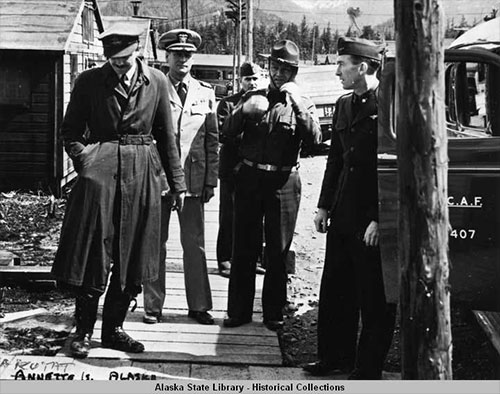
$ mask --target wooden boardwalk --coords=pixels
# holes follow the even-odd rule
[[[261,293],[263,276],[257,275],[256,294],[254,308],[253,323],[234,328],[223,327],[222,322],[226,312],[228,279],[218,275],[215,251],[218,223],[218,195],[206,206],[206,250],[213,303],[213,310],[209,312],[215,317],[215,324],[211,326],[201,325],[187,317],[188,310],[184,287],[184,277],[182,271],[182,252],[177,215],[172,215],[170,238],[167,245],[166,299],[163,312],[163,322],[151,325],[143,323],[142,318],[144,312],[142,293],[137,298],[138,305],[136,311],[128,313],[124,328],[132,337],[144,343],[146,352],[139,354],[130,354],[100,347],[101,314],[99,314],[93,338],[94,343],[88,359],[114,359],[135,360],[145,362],[181,362],[232,365],[257,365],[280,366],[283,362],[276,332],[267,329],[262,323]],[[68,344],[57,355],[69,356]],[[104,297],[101,297],[101,308]]]

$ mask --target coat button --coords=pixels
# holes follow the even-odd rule
[[[350,152],[354,152],[355,148],[354,147],[350,147]]]
[[[113,174],[113,179],[115,179],[116,181],[117,177],[117,174],[115,174],[117,173]]]
[[[355,171],[354,170],[354,167],[350,167],[349,170],[351,172]]]

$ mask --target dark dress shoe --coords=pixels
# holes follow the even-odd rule
[[[346,373],[352,370],[352,366],[341,364],[327,363],[323,361],[315,361],[317,362],[310,363],[303,366],[303,370],[309,373],[314,376],[325,376],[331,374],[336,371],[343,373]]]
[[[230,273],[231,263],[228,261],[223,261],[225,262],[221,262],[218,267],[219,271],[219,274],[223,277],[229,278],[230,277]]]
[[[237,327],[251,322],[253,320],[250,318],[246,319],[233,317],[229,317],[224,319],[223,324],[226,327]]]
[[[211,325],[215,323],[213,318],[208,312],[204,311],[191,311],[191,309],[188,313],[188,317],[195,319],[199,324],[207,325]]]
[[[75,358],[85,358],[88,356],[91,346],[91,334],[84,332],[76,333],[75,337],[72,340],[70,346],[71,355]]]
[[[373,371],[366,371],[356,368],[351,373],[348,377],[347,379],[350,380],[381,380],[382,378],[382,374],[381,372]]]
[[[283,328],[284,324],[283,320],[266,320],[265,319],[264,324],[269,330],[276,331]]]
[[[132,338],[124,331],[122,327],[116,327],[109,331],[103,331],[101,337],[102,347],[109,348],[126,352],[135,353],[140,353],[144,351],[144,346],[141,342],[137,341]]]

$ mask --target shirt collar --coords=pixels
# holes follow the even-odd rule
[[[357,104],[361,102],[361,103],[365,103],[368,100],[371,95],[375,94],[377,87],[378,89],[378,83],[377,85],[361,94],[362,95],[359,95],[353,92],[353,102]]]
[[[131,68],[124,74],[121,76],[117,73],[115,72],[118,77],[118,79],[120,79],[125,75],[127,76],[127,80],[130,84],[130,81],[132,81],[132,79],[138,67],[136,62],[133,62],[133,64]],[[112,67],[113,71],[115,70]]]
[[[129,82],[133,80],[132,79],[137,69],[137,65],[135,61],[132,66],[127,72],[125,75],[127,76],[127,79]]]
[[[168,73],[168,76],[171,82],[175,89],[177,89],[181,81],[179,81],[175,79]],[[192,78],[190,74],[188,74],[183,80],[182,82],[186,85],[186,89],[189,89],[190,82]]]

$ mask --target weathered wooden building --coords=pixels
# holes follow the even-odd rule
[[[75,78],[80,72],[102,62],[102,46],[97,37],[104,27],[96,0],[0,0],[0,189],[39,188],[47,189],[58,196],[62,184],[74,176],[71,164],[64,151],[58,136],[59,129]]]

